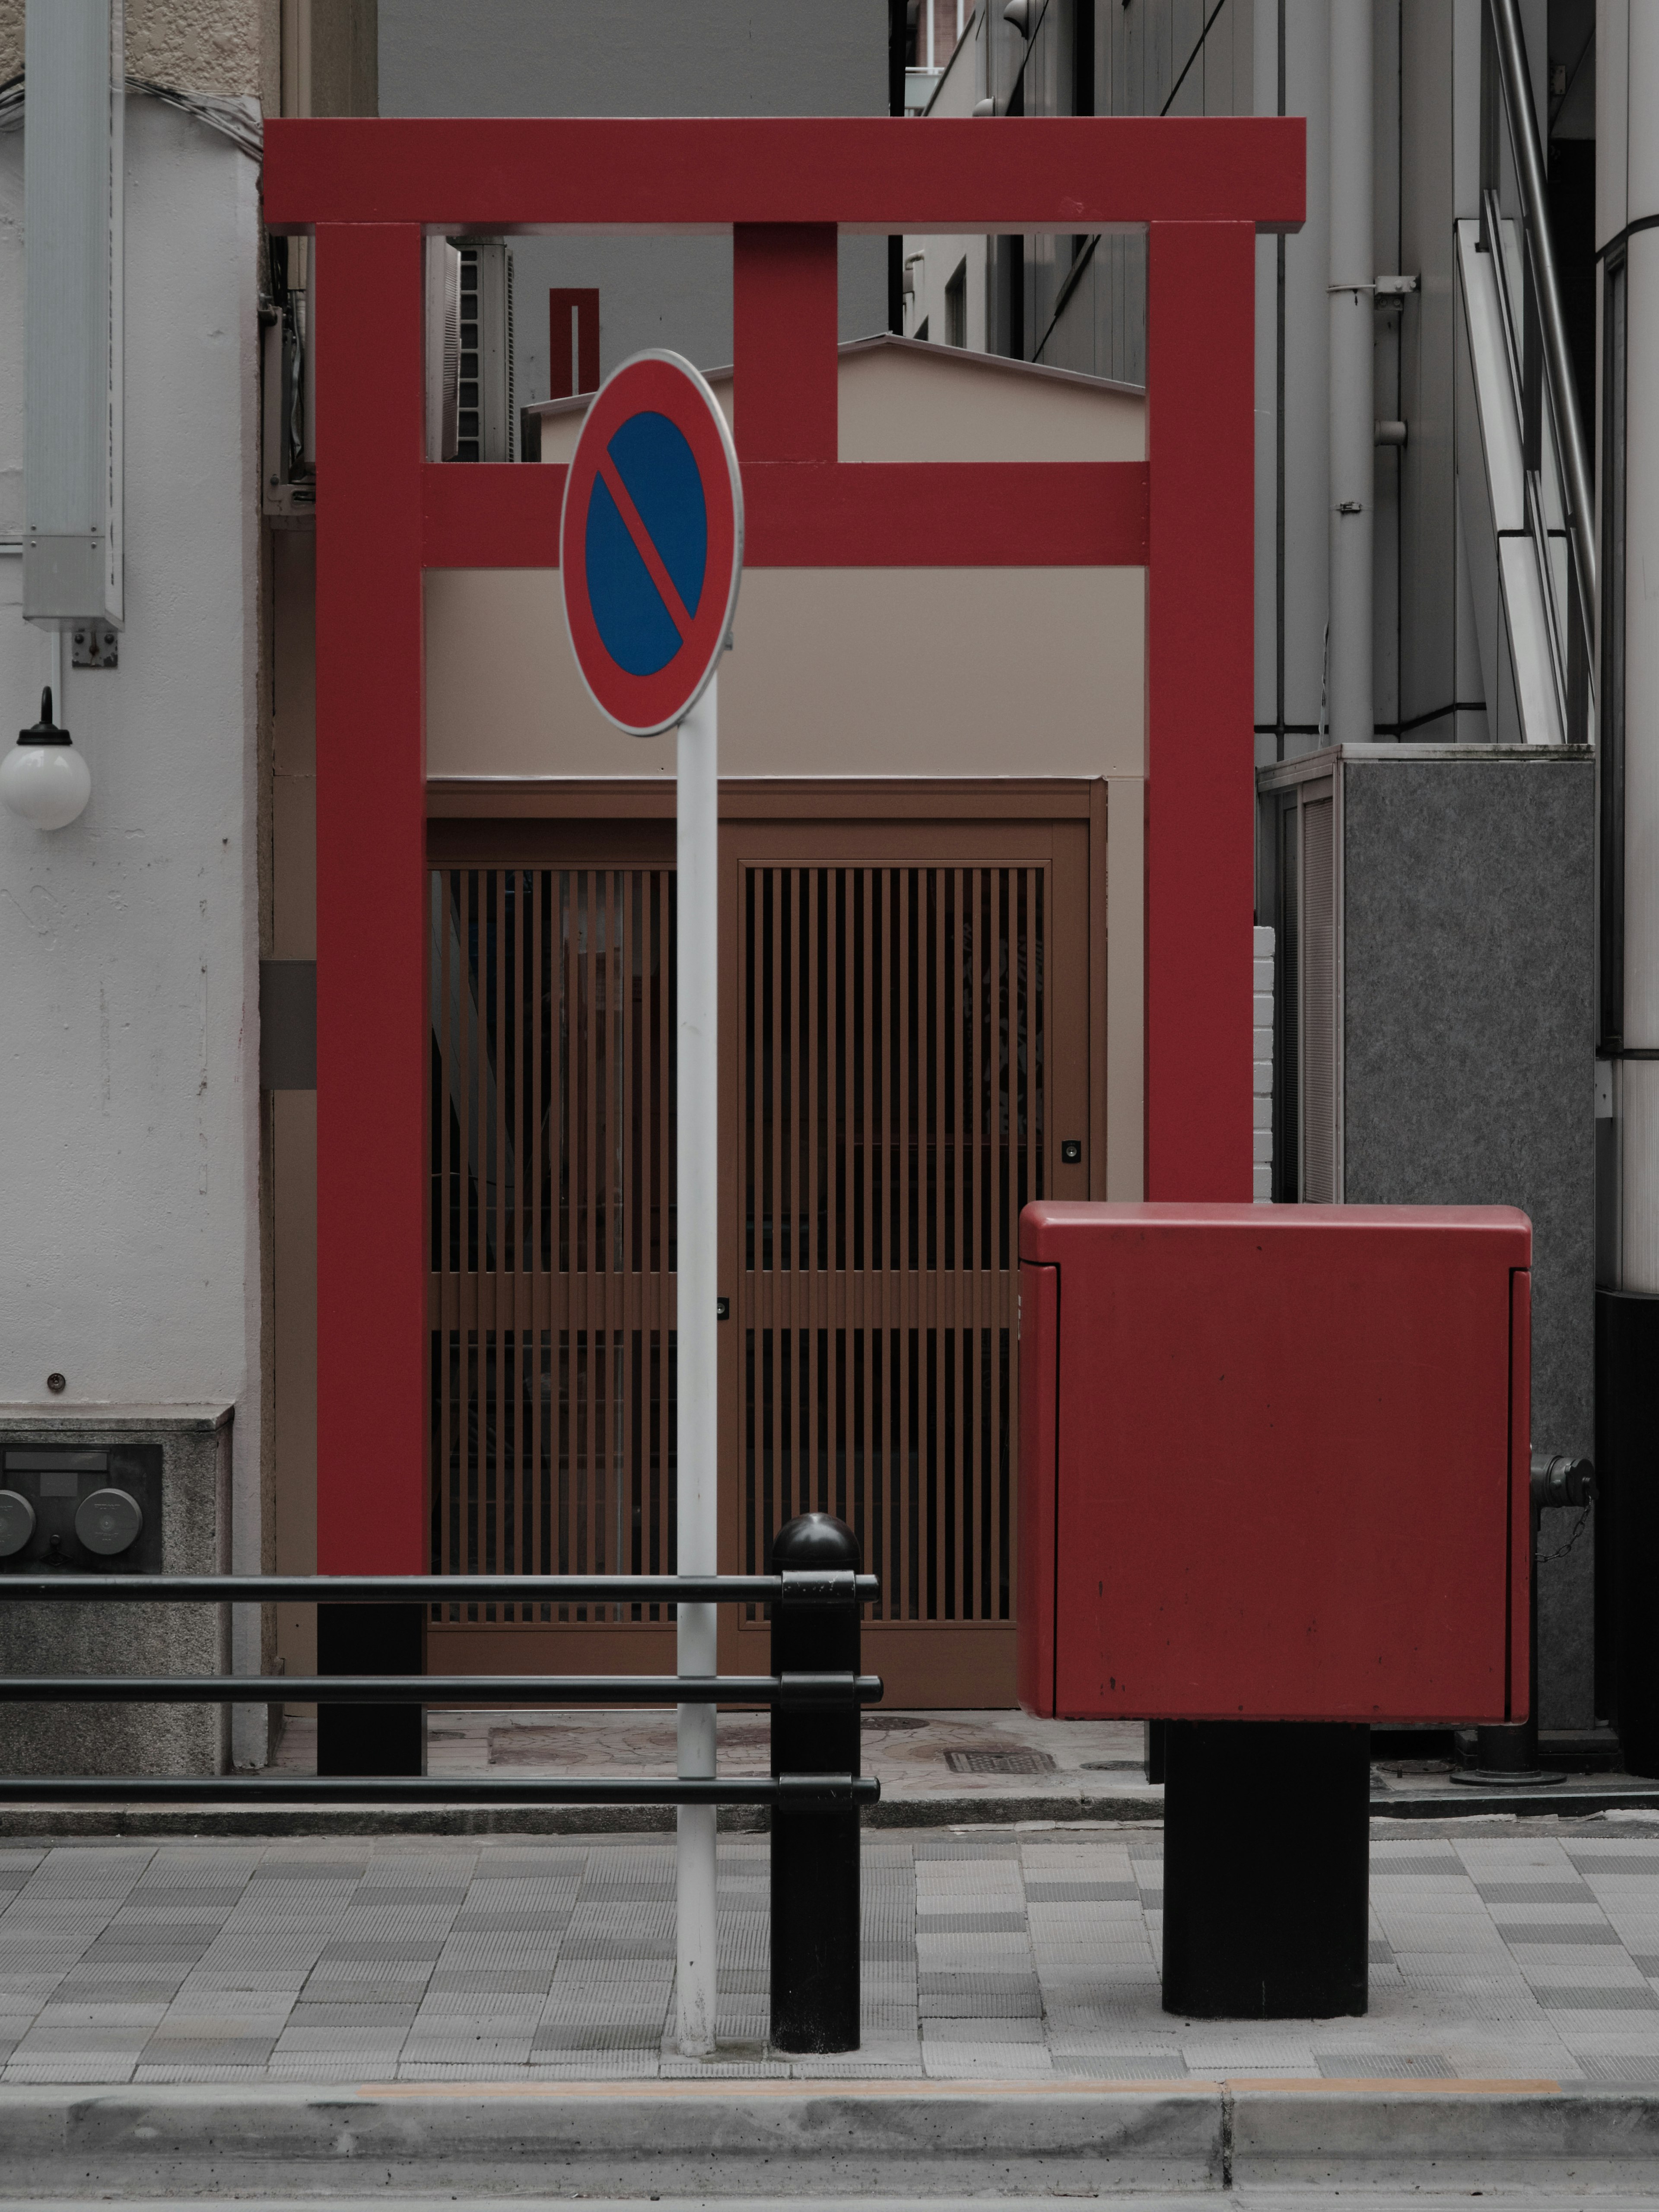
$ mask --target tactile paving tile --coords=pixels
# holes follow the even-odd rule
[[[1447,2059],[1438,2053],[1421,2052],[1381,2051],[1369,2049],[1322,2050],[1316,2047],[1314,2053],[1321,2076],[1340,2079],[1449,2078],[1452,2069]]]
[[[1477,1892],[1484,1903],[1516,1905],[1595,1905],[1595,1896],[1587,1883],[1567,1881],[1529,1881],[1513,1880],[1477,1881]]]
[[[1028,1870],[1025,1883],[1025,1897],[1031,1905],[1066,1905],[1107,1902],[1135,1904],[1140,1902],[1142,1892],[1133,1881],[1117,1882],[1059,1880],[1036,1877]]]

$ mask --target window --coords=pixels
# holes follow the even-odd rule
[[[961,348],[966,345],[966,307],[967,260],[964,255],[945,286],[945,341],[948,345]]]

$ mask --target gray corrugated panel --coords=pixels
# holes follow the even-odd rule
[[[1370,1862],[1373,1880],[1422,1875],[1467,1876],[1467,1869],[1449,1844],[1438,1851],[1419,1847],[1395,1852],[1386,1845],[1373,1848]]]

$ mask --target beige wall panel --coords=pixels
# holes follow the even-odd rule
[[[843,356],[839,377],[839,446],[842,462],[1136,462],[1145,459],[1145,402],[1141,394],[1060,373],[1024,372],[957,352],[884,347]]]
[[[1038,462],[1137,462],[1145,459],[1145,398],[1138,391],[1066,372],[919,343],[885,342],[842,349],[838,371],[838,454],[842,463]],[[562,404],[542,416],[540,457],[544,464],[568,463],[586,413],[586,401]],[[720,368],[709,380],[727,422],[734,420],[732,371]]]
[[[1144,769],[1144,571],[1094,568],[754,569],[744,577],[734,645],[720,672],[720,767],[731,775],[1138,776]],[[588,700],[566,639],[556,570],[430,570],[426,576],[427,754],[429,775],[672,776],[676,763],[673,737],[647,742],[618,735]]]

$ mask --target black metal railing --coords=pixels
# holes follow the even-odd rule
[[[0,1571],[0,1601],[111,1604],[314,1603],[328,1608],[422,1607],[465,1594],[468,1602],[762,1604],[770,1608],[773,1672],[764,1675],[440,1675],[334,1669],[312,1676],[0,1674],[0,1703],[270,1704],[279,1700],[380,1711],[440,1705],[768,1705],[774,1714],[771,1771],[767,1777],[429,1777],[420,1771],[167,1775],[0,1775],[0,1803],[385,1804],[761,1806],[771,1810],[772,2042],[781,2050],[829,2052],[858,2047],[859,1809],[879,1798],[879,1782],[860,1773],[860,1710],[883,1696],[881,1679],[859,1671],[862,1606],[878,1595],[878,1581],[850,1565],[806,1564],[759,1576],[239,1576]],[[779,1533],[775,1553],[808,1559],[857,1559],[856,1539],[830,1516],[808,1515]]]

